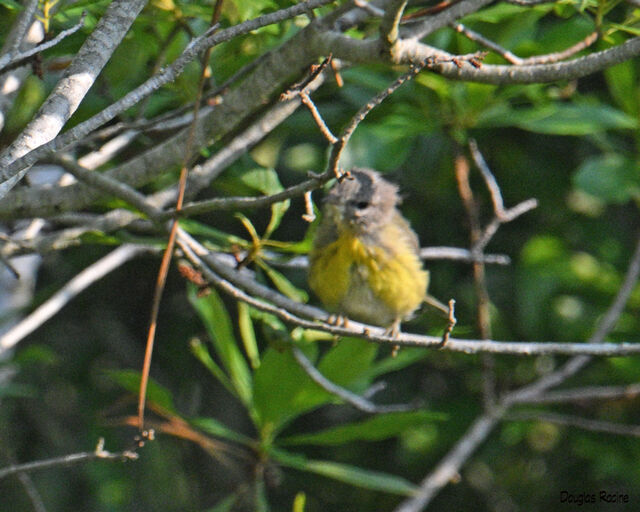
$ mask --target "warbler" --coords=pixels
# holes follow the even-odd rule
[[[410,318],[426,297],[429,275],[420,261],[418,238],[398,209],[400,199],[397,186],[383,179],[379,173],[371,169],[353,168],[347,176],[332,187],[324,201],[322,218],[316,232],[309,258],[309,285],[328,310],[351,319],[385,327],[390,334],[398,335],[401,321]]]

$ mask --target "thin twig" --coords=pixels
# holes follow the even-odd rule
[[[328,127],[324,121],[317,108],[307,92],[304,90],[299,92],[302,103],[308,108],[311,113],[314,120],[321,132],[329,142],[331,144],[335,144],[338,139],[333,135]]]
[[[458,441],[451,450],[428,476],[421,482],[418,490],[414,492],[414,496],[404,501],[396,508],[394,512],[418,512],[423,510],[440,489],[453,480],[458,479],[458,472],[460,468],[471,456],[474,452],[487,438],[499,420],[499,416],[495,414],[485,414],[478,417],[467,431]]]
[[[479,208],[473,194],[469,180],[470,170],[468,159],[460,153],[455,160],[455,172],[459,193],[469,219],[471,252],[479,256],[483,254],[484,245],[480,246],[478,242],[482,235],[482,228],[480,222]],[[473,262],[474,289],[477,298],[476,311],[476,323],[481,339],[491,339],[490,299],[487,288],[485,267],[481,260]],[[495,364],[491,355],[485,354],[482,359],[483,369],[482,393],[485,410],[489,411],[495,406],[496,398],[496,380],[494,368]],[[498,192],[497,183],[493,183]],[[494,212],[496,207],[494,202]]]
[[[312,197],[312,191],[310,190],[304,193],[305,212],[302,216],[302,219],[311,224],[316,218],[313,206]]]
[[[453,329],[457,322],[455,315],[455,300],[450,298],[448,305],[448,322],[444,332],[443,333],[440,348],[446,345],[449,339],[451,333]]]
[[[393,412],[398,412],[415,410],[416,406],[408,404],[384,405],[378,405],[365,398],[350,391],[334,383],[325,377],[312,363],[299,348],[292,346],[292,352],[294,357],[300,366],[315,383],[331,394],[336,396],[357,409],[363,412],[371,414],[383,414]]]
[[[640,395],[640,383],[636,383],[623,386],[587,386],[578,388],[553,391],[547,391],[546,393],[535,396],[528,396],[521,400],[512,400],[511,403],[543,404],[573,402],[580,402],[596,400],[618,400],[623,399],[628,400],[636,398]]]
[[[475,254],[471,251],[467,249],[450,247],[427,247],[420,250],[420,257],[425,260],[450,260],[468,262],[481,261],[487,264],[509,265],[512,262],[509,256],[502,254]]]
[[[559,52],[522,59],[521,65],[538,65],[558,62],[572,56],[580,51],[587,48],[596,42],[599,37],[599,31],[593,31],[582,40],[568,48]]]
[[[399,77],[386,89],[379,93],[363,106],[358,111],[351,119],[340,135],[337,142],[332,145],[329,158],[328,173],[340,178],[342,174],[339,167],[339,162],[341,155],[349,140],[356,128],[370,112],[389,96],[404,83],[418,74],[423,68],[429,64],[430,59],[425,59],[420,63],[411,67],[410,70]]]
[[[50,40],[23,52],[13,55],[6,54],[0,57],[0,72],[3,73],[20,66],[26,63],[29,58],[39,53],[55,46],[67,37],[73,34],[83,27],[86,16],[86,12],[83,12],[77,24],[72,27],[61,32],[55,37]]]
[[[60,466],[66,466],[97,459],[118,460],[135,460],[139,457],[135,451],[109,452],[103,449],[104,441],[101,437],[95,450],[91,452],[83,452],[42,460],[21,464],[16,464],[0,469],[0,479],[19,472],[28,472]]]
[[[508,50],[478,33],[457,22],[453,22],[448,25],[456,31],[464,35],[469,39],[478,43],[500,55],[509,62],[516,65],[522,64],[523,59],[517,56]]]
[[[539,421],[580,428],[586,430],[605,433],[615,435],[620,435],[636,437],[640,437],[640,425],[628,425],[599,420],[588,419],[576,416],[545,412],[538,412],[518,411],[508,413],[504,418],[505,420],[516,421]]]
[[[41,496],[31,477],[27,473],[23,472],[18,472],[17,477],[24,488],[35,511],[36,512],[48,512],[45,506]]]

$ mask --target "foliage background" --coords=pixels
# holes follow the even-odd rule
[[[48,511],[67,510],[287,510],[306,497],[306,510],[390,510],[401,501],[401,482],[417,482],[443,457],[482,409],[482,356],[407,348],[393,361],[387,349],[356,340],[305,344],[308,355],[319,358],[336,381],[361,392],[376,378],[388,384],[375,398],[380,403],[423,402],[423,411],[383,426],[361,425],[350,442],[336,442],[344,433],[320,441],[292,443],[292,437],[341,425],[357,425],[372,418],[326,396],[299,370],[281,339],[288,332],[271,319],[252,318],[263,371],[253,370],[243,355],[240,371],[252,376],[250,406],[238,397],[242,376],[232,370],[232,354],[213,356],[231,376],[232,393],[194,357],[192,339],[197,336],[212,354],[250,338],[237,322],[248,317],[231,299],[211,294],[196,312],[194,293],[173,270],[162,305],[152,376],[170,398],[150,397],[177,415],[193,420],[206,434],[220,433],[211,418],[227,426],[212,454],[190,441],[162,434],[140,452],[140,461],[124,463],[98,461],[31,474]],[[345,154],[343,165],[371,166],[386,173],[404,192],[403,210],[425,246],[469,246],[469,228],[452,169],[457,148],[474,137],[502,188],[507,206],[535,196],[540,207],[499,230],[488,250],[511,256],[512,265],[487,267],[494,339],[584,341],[618,289],[637,236],[640,183],[638,160],[640,95],[637,60],[579,80],[548,84],[497,86],[450,81],[427,71],[405,85],[360,124]],[[102,435],[109,450],[128,445],[133,430],[116,423],[133,409],[131,370],[139,372],[158,257],[148,256],[129,263],[77,297],[69,306],[24,341],[3,367],[16,373],[0,394],[0,464],[41,459],[92,448]],[[532,511],[558,509],[560,492],[625,491],[636,504],[640,502],[640,447],[634,438],[580,430],[543,421],[504,421],[463,469],[459,483],[445,487],[432,504],[432,510],[459,510]],[[563,2],[528,8],[501,3],[466,18],[465,24],[523,57],[560,50],[585,37],[594,27],[594,19],[607,14],[599,49],[624,36],[615,23],[637,31],[624,2]],[[163,50],[170,62],[189,41],[184,29],[164,49],[161,42],[179,23],[200,34],[206,27],[211,10],[207,2],[157,1],[147,7],[72,120],[80,123],[147,78]],[[224,173],[205,195],[259,194],[246,177],[257,168],[261,180],[276,177],[285,186],[301,181],[308,170],[321,171],[326,162],[326,143],[306,110],[300,109]],[[51,22],[54,32],[74,24],[83,9],[89,11],[86,28],[44,54],[45,74],[28,78],[6,123],[1,142],[10,141],[37,108],[59,76],[45,65],[75,53],[108,2],[62,2]],[[380,65],[344,69],[344,88],[328,81],[313,98],[329,126],[337,132],[363,103],[393,80],[402,70]],[[428,261],[433,296],[457,299],[457,337],[476,337],[473,277],[469,264]],[[244,65],[285,39],[304,19],[265,28],[214,48],[211,60],[214,81],[219,84]],[[92,243],[46,256],[40,269],[33,307],[112,247],[100,236]],[[179,79],[121,118],[152,117],[193,101],[200,68],[193,63]],[[495,362],[498,393],[524,384],[560,365],[566,358],[497,356]],[[639,422],[640,406],[637,398],[533,408],[628,424]],[[568,385],[631,384],[640,378],[637,357],[597,359]],[[640,290],[637,286],[610,340],[640,341]],[[290,1],[225,1],[223,24],[232,25]],[[294,200],[272,239],[297,243],[305,238],[302,200]],[[346,475],[321,476],[308,465],[310,460],[330,461],[384,473],[378,482],[372,473],[363,473],[355,486]],[[0,482],[0,509],[33,510],[23,490],[13,477]],[[429,42],[456,54],[476,51],[476,45],[448,28],[431,35]],[[215,213],[196,219],[225,233],[248,239],[247,232],[233,213]],[[443,321],[427,311],[403,326],[408,332],[441,333]],[[477,173],[471,179],[485,221],[491,217],[491,202]],[[292,415],[275,441],[264,429],[268,415]],[[6,34],[18,10],[12,2],[0,2],[0,34]],[[244,211],[261,234],[269,221],[268,210]],[[232,433],[261,441],[258,454],[230,441]],[[306,290],[303,271],[283,271],[295,287]],[[301,389],[309,391],[295,407],[285,399]],[[275,450],[306,456],[294,462]],[[158,142],[149,136],[136,143],[148,146]],[[503,61],[489,53],[486,63]]]

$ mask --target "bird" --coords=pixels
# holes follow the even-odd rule
[[[426,298],[430,272],[424,269],[420,258],[418,237],[397,208],[401,201],[396,185],[384,179],[378,171],[357,167],[352,169],[330,189],[324,201],[321,220],[316,230],[309,256],[308,284],[328,310],[344,318],[384,327],[389,335],[397,336],[400,331],[401,322],[410,318]]]

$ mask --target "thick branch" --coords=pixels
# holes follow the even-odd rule
[[[73,114],[95,80],[146,3],[146,0],[115,0],[110,5],[93,32],[80,49],[63,77],[56,86],[34,118],[20,135],[0,156],[0,178],[3,182],[12,179],[7,183],[3,183],[0,196],[6,194],[25,171],[8,172],[5,167],[27,153],[54,138]]]

